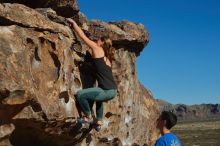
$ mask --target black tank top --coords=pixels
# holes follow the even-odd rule
[[[104,57],[100,58],[93,58],[94,64],[95,64],[97,77],[98,85],[99,87],[106,90],[113,89],[117,89],[117,86],[114,80],[112,73],[111,67],[107,65],[106,64],[104,60]]]

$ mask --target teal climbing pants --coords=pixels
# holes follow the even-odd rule
[[[83,111],[86,115],[91,115],[92,113],[92,108],[95,101],[96,103],[96,117],[98,120],[102,120],[103,116],[103,102],[104,102],[108,101],[112,99],[116,96],[117,92],[117,90],[116,89],[106,90],[102,90],[104,89],[97,87],[93,87],[95,88],[89,88],[81,90],[76,93],[76,97],[79,104]]]

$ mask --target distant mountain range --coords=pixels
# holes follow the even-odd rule
[[[165,110],[168,111],[172,111],[178,116],[178,120],[183,121],[192,121],[212,119],[220,119],[220,104],[206,104],[194,105],[176,104],[175,105],[170,103],[166,101],[157,99],[157,102],[159,106],[160,110],[161,111]]]

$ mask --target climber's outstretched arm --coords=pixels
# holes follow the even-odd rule
[[[97,56],[97,53],[100,54],[99,52],[103,50],[100,46],[99,46],[93,41],[88,38],[82,30],[73,19],[67,18],[69,19],[67,19],[69,23],[70,23],[77,34],[92,50],[92,54],[93,56]]]

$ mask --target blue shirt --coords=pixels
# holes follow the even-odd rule
[[[156,141],[156,142],[155,146],[182,146],[179,139],[173,134],[171,133],[167,133],[163,135]]]

